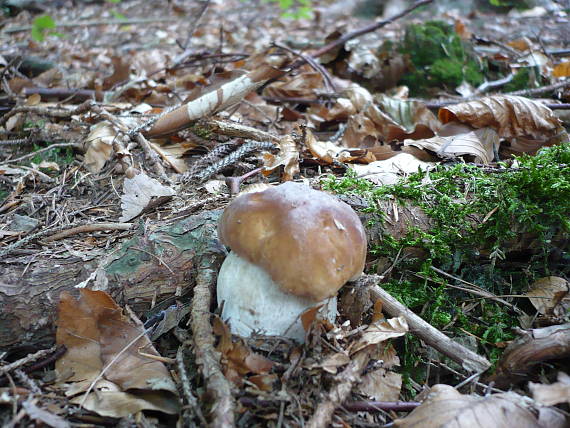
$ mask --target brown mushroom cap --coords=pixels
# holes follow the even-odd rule
[[[366,236],[359,218],[348,205],[321,191],[317,191],[298,183],[288,182],[262,192],[250,193],[238,197],[226,208],[221,218],[218,229],[220,239],[241,257],[265,270],[273,280],[286,292],[302,297],[307,297],[319,301],[332,296],[349,280],[363,272],[366,254]]]

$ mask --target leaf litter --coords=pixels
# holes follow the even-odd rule
[[[215,235],[213,223],[177,225],[177,219],[222,209],[230,198],[222,186],[230,176],[265,184],[301,179],[318,188],[323,173],[338,175],[349,169],[374,185],[394,184],[419,170],[430,171],[442,162],[471,163],[498,170],[516,153],[536,154],[541,148],[569,141],[562,106],[568,99],[568,58],[555,52],[564,41],[553,35],[545,42],[533,36],[516,39],[526,28],[514,16],[473,9],[471,16],[460,9],[440,13],[436,8],[409,18],[407,10],[391,24],[339,44],[320,56],[299,63],[328,43],[382,18],[371,14],[364,20],[342,2],[313,1],[313,19],[286,20],[275,5],[255,2],[174,2],[154,7],[144,1],[126,1],[115,3],[87,4],[61,11],[46,6],[50,25],[38,26],[33,8],[9,5],[11,15],[0,35],[7,50],[0,58],[3,80],[1,129],[5,151],[0,159],[0,212],[2,264],[9,278],[0,288],[5,314],[16,321],[6,332],[37,351],[44,343],[37,338],[48,336],[67,351],[55,361],[55,381],[14,371],[16,384],[25,394],[0,384],[0,404],[13,403],[21,410],[15,417],[0,406],[1,420],[14,426],[36,422],[54,426],[70,426],[66,420],[103,422],[141,418],[160,426],[176,420],[190,427],[207,419],[215,426],[250,425],[366,426],[394,421],[397,426],[562,426],[564,416],[551,407],[568,401],[567,374],[528,384],[535,402],[522,391],[489,393],[493,387],[459,368],[448,367],[445,378],[469,395],[430,379],[423,404],[411,413],[383,413],[422,389],[402,370],[401,361],[410,359],[401,343],[418,335],[405,316],[368,304],[358,317],[341,304],[342,317],[334,324],[319,318],[316,310],[302,315],[308,342],[301,346],[285,339],[254,336],[248,339],[233,337],[224,319],[192,311],[192,322],[210,324],[209,337],[197,337],[184,315],[199,304],[202,276],[220,262],[221,246],[203,238]],[[401,49],[390,49],[387,41],[403,39],[409,24],[425,22],[435,15],[453,24],[454,37],[470,43],[458,84],[437,75],[438,62],[424,68],[441,86],[418,95],[400,82],[420,64]],[[139,259],[117,256],[114,270],[129,278],[117,292],[117,277],[88,264],[73,277],[56,273],[52,292],[48,268],[28,282],[41,262],[61,273],[70,257],[119,253],[135,232],[148,247],[134,249],[143,261],[152,261],[172,273],[169,285],[177,291],[157,301],[156,276],[135,267]],[[543,324],[567,324],[567,282],[563,277],[547,276],[535,282],[526,295]],[[143,326],[133,313],[149,321],[173,302],[181,318],[149,342],[152,327]],[[491,72],[479,86],[467,72],[471,55],[508,75],[503,84]],[[0,342],[3,376],[12,362],[29,364],[15,340]],[[511,371],[530,367],[518,354],[515,341],[501,367],[512,382]],[[43,302],[19,300],[13,272],[25,278],[24,289],[35,285]],[[557,23],[535,10],[552,35],[569,18],[551,2]],[[497,88],[524,77],[523,89],[483,96],[495,83]],[[479,24],[492,43],[478,44],[469,39]],[[21,214],[40,223],[22,231],[13,225]],[[164,233],[171,247],[156,247],[148,237],[154,232]],[[59,244],[41,238],[62,230],[73,231]],[[564,330],[536,332],[535,339],[568,336]],[[237,156],[232,150],[254,141],[266,143]],[[183,174],[195,168],[212,171],[190,182]],[[121,223],[137,219],[139,231],[119,232]],[[169,266],[173,252],[188,271],[178,272]],[[174,355],[184,346],[190,353],[174,366]],[[554,356],[567,359],[569,346],[562,343]],[[347,412],[350,403],[362,403],[367,412]],[[542,343],[531,341],[521,344],[538,352]],[[382,273],[379,258],[366,271]],[[451,59],[458,45],[443,46]],[[551,94],[551,99],[535,100],[535,94]],[[201,167],[200,161],[209,153],[215,155]],[[400,216],[396,205],[391,205],[397,222]],[[31,318],[33,311],[42,313],[37,322]],[[425,347],[435,345],[421,335]],[[197,230],[190,242],[183,238]],[[488,343],[480,339],[482,353]]]

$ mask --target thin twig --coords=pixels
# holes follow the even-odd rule
[[[407,15],[419,7],[432,3],[434,0],[420,0],[408,8],[401,12],[385,20],[381,20],[364,27],[348,33],[319,49],[310,55],[314,58],[319,57],[335,49],[340,46],[342,46],[348,41],[379,29]],[[291,64],[290,71],[298,68],[306,62],[303,58]]]
[[[2,162],[8,164],[13,163],[17,163],[27,159],[35,157],[37,155],[51,150],[57,148],[71,147],[78,148],[78,143],[55,143],[57,144],[52,144],[47,147],[25,155],[15,159],[6,160]]]
[[[402,412],[407,411],[411,411],[422,404],[419,402],[403,402],[399,401],[395,402],[379,401],[352,401],[342,405],[342,408],[347,411],[354,412],[359,412],[363,411],[367,412],[390,411]]]
[[[46,243],[55,241],[63,239],[70,236],[76,235],[80,233],[86,233],[98,231],[117,230],[128,230],[132,227],[132,223],[96,223],[92,224],[88,224],[75,227],[72,228],[53,235],[43,240]]]
[[[91,21],[65,22],[57,23],[57,28],[72,27],[82,27],[106,25],[129,25],[146,24],[158,22],[160,23],[165,22],[174,22],[178,20],[174,18],[166,18],[163,17],[159,18],[142,18],[120,19],[92,20]],[[7,34],[19,32],[29,31],[34,27],[30,25],[23,25],[25,26],[10,27],[3,30],[2,32]]]
[[[570,79],[566,79],[566,80],[549,85],[536,88],[520,90],[506,93],[507,95],[526,96],[536,95],[541,94],[559,89],[562,89],[570,86]]]
[[[47,349],[40,350],[36,352],[11,363],[0,367],[0,375],[3,375],[11,371],[19,368],[25,365],[38,360],[45,357],[50,354],[54,353],[57,349],[57,346],[52,346],[51,348]]]
[[[192,54],[191,45],[192,38],[195,31],[199,22],[203,16],[210,3],[210,0],[201,0],[201,7],[194,19],[190,25],[187,36],[186,40],[182,47],[184,52],[178,56],[174,59],[173,66],[174,68],[180,64],[187,58]]]
[[[12,252],[16,249],[34,240],[54,233],[65,229],[70,227],[70,225],[61,225],[61,226],[49,228],[43,230],[31,235],[25,237],[15,242],[0,250],[0,258],[4,257]]]
[[[300,58],[306,61],[316,72],[320,73],[326,86],[328,91],[332,93],[336,93],[337,91],[335,86],[330,75],[326,69],[311,56],[296,51],[292,49],[285,45],[280,44],[276,42],[273,42],[273,46],[277,47],[291,53]]]

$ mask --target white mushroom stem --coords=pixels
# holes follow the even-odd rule
[[[222,264],[217,281],[217,297],[218,305],[223,304],[222,318],[230,323],[231,332],[246,338],[255,332],[267,335],[284,336],[304,343],[305,332],[300,317],[303,312],[312,307],[325,304],[320,310],[323,317],[334,323],[336,317],[337,303],[336,297],[328,299],[323,302],[317,302],[311,299],[299,297],[286,293],[275,283],[263,269],[239,257],[235,252],[231,252]]]

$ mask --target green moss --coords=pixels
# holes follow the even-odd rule
[[[72,147],[57,147],[50,150],[36,155],[31,159],[31,163],[39,164],[43,161],[50,162],[54,162],[63,167],[72,163],[75,157]],[[34,144],[33,149],[35,152],[43,148],[43,147]],[[48,142],[47,146],[51,145]]]
[[[401,83],[408,85],[413,93],[421,93],[431,87],[440,87],[444,86],[455,87],[459,86],[464,80],[474,85],[482,83],[484,79],[480,64],[476,60],[475,56],[471,54],[469,49],[455,32],[452,26],[440,21],[430,21],[424,24],[414,24],[408,27],[403,41],[399,48],[400,52],[409,56],[414,69],[403,77]]]
[[[543,80],[540,74],[538,67],[526,67],[518,70],[511,81],[505,85],[504,90],[506,92],[516,91],[530,88],[538,86],[542,84]]]
[[[494,363],[503,351],[494,344],[513,339],[511,329],[518,325],[518,320],[507,306],[483,299],[472,311],[465,312],[465,304],[480,298],[448,285],[464,285],[438,273],[433,268],[439,268],[464,281],[472,283],[497,295],[523,293],[527,291],[529,284],[537,278],[546,275],[566,276],[570,271],[569,264],[554,269],[550,266],[548,257],[553,251],[564,260],[569,260],[570,208],[570,142],[561,145],[543,149],[535,156],[522,156],[517,159],[518,167],[489,173],[473,165],[457,164],[450,167],[442,166],[427,173],[419,172],[394,185],[376,186],[350,172],[343,178],[329,177],[323,181],[323,187],[338,193],[356,194],[369,202],[370,227],[383,220],[383,213],[378,211],[378,202],[386,199],[397,200],[399,205],[420,206],[435,226],[426,232],[410,224],[405,235],[400,240],[388,235],[370,244],[370,254],[392,259],[396,267],[391,279],[381,285],[406,306],[420,313],[422,317],[436,327],[456,336],[468,334],[479,339],[479,344]],[[521,240],[523,236],[533,236],[535,253],[525,264],[524,270],[503,260],[512,244]],[[411,247],[420,248],[427,257],[423,260],[401,260],[404,250]]]

